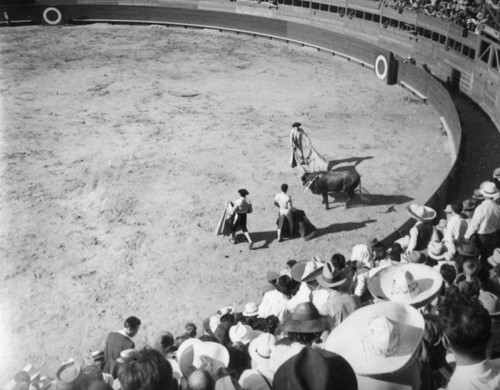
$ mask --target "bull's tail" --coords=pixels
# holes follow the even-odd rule
[[[369,203],[370,203],[369,199],[364,196],[363,197],[363,193],[369,194],[369,192],[363,189],[361,183],[361,176],[359,179],[359,185],[358,187],[360,200],[362,204],[366,202]]]

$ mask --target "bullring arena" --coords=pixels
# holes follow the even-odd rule
[[[319,45],[321,33],[301,39],[271,39],[267,36],[237,33],[210,28],[180,30],[164,25],[124,26],[102,23],[72,26],[29,26],[1,29],[2,168],[1,245],[3,258],[1,297],[2,335],[1,384],[29,362],[51,376],[69,356],[87,362],[91,351],[102,348],[107,332],[121,327],[124,316],[137,315],[143,324],[135,340],[137,346],[151,345],[162,329],[179,335],[188,320],[200,325],[203,318],[227,304],[242,310],[246,302],[259,302],[267,270],[279,270],[287,260],[326,259],[337,251],[348,257],[353,245],[374,238],[399,237],[407,227],[406,205],[417,203],[443,207],[451,188],[461,194],[469,192],[481,173],[498,164],[498,132],[491,120],[463,95],[454,101],[468,117],[459,117],[445,88],[437,99],[430,96],[436,89],[419,90],[408,64],[400,61],[399,71],[413,80],[393,83],[378,78],[371,62]],[[294,121],[300,121],[318,151],[336,166],[354,165],[361,174],[366,201],[346,210],[340,200],[325,211],[319,196],[303,191],[298,170],[290,168],[289,130]],[[303,209],[318,231],[307,243],[300,238],[276,242],[274,195],[284,181],[289,184],[295,207]],[[256,245],[250,252],[243,240],[233,245],[213,232],[226,201],[235,200],[241,187],[248,188],[255,211],[249,217],[249,228]],[[235,10],[238,15],[261,16],[297,22],[301,14],[278,14],[266,6]],[[468,136],[470,154],[460,149],[462,131],[472,131],[477,122],[483,125],[475,140]],[[205,3],[206,15],[218,9],[216,3]],[[478,143],[484,155],[478,159]]]

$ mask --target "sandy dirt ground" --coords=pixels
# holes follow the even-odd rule
[[[120,328],[126,316],[136,314],[144,323],[135,341],[138,346],[152,343],[161,329],[180,334],[187,320],[197,323],[220,307],[231,304],[241,311],[246,302],[259,300],[267,269],[279,270],[288,259],[327,258],[339,251],[348,257],[352,246],[372,237],[382,238],[407,220],[405,205],[424,202],[444,178],[451,164],[447,140],[434,108],[421,103],[400,86],[387,86],[375,78],[374,71],[312,49],[264,39],[201,30],[191,31],[152,26],[143,27],[96,25],[50,28],[36,27],[0,29],[1,150],[0,241],[0,317],[0,381],[5,381],[29,362],[53,376],[60,362],[72,357],[88,363],[91,351],[102,347],[107,333]],[[357,163],[370,204],[346,210],[339,202],[326,212],[318,196],[303,192],[297,171],[289,167],[289,128],[294,121],[300,121],[319,152],[331,161]],[[279,243],[275,239],[276,210],[272,198],[283,182],[288,183],[296,207],[304,210],[319,230],[316,238],[305,243],[301,238]],[[249,227],[257,244],[251,252],[243,242],[233,245],[213,232],[226,200],[235,200],[240,187],[248,188],[255,212],[249,216]]]

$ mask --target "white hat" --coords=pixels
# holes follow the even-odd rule
[[[258,314],[258,305],[254,302],[250,302],[245,305],[245,309],[243,313],[242,313],[243,315],[248,317],[257,316]]]
[[[248,325],[239,322],[235,325],[229,329],[229,337],[232,342],[235,343],[239,342],[246,345],[250,343],[254,338],[260,334],[255,331]]]
[[[381,270],[370,277],[368,281],[368,288],[371,294],[376,298],[382,300],[387,300],[409,304],[415,307],[419,307],[423,306],[434,299],[439,292],[443,283],[443,279],[440,273],[434,269],[424,264],[408,263],[388,267]]]
[[[321,262],[315,259],[310,261],[301,261],[296,263],[291,270],[291,274],[293,279],[299,282],[306,282],[311,281],[317,278],[321,274],[324,264]]]
[[[479,296],[478,298],[483,307],[487,310],[490,315],[491,316],[495,316],[500,314],[500,305],[499,298],[495,295],[487,291],[481,290],[480,291]]]
[[[494,267],[495,267],[500,264],[500,248],[496,248],[491,256],[487,259],[490,264]]]
[[[202,357],[206,357],[210,358],[215,365],[222,367],[227,367],[229,363],[230,357],[228,350],[221,344],[216,342],[211,342],[207,341],[205,342],[195,343],[193,346],[193,366],[197,368],[197,369],[201,367],[203,361]]]
[[[436,216],[436,211],[431,208],[427,206],[426,206],[414,204],[407,206],[407,210],[412,218],[423,221],[432,221]]]
[[[271,357],[276,340],[275,336],[269,333],[262,333],[250,342],[248,350],[250,356],[254,367],[263,366],[261,365],[269,366]]]
[[[498,189],[495,184],[495,183],[488,181],[486,181],[481,184],[479,191],[484,197],[489,198],[494,198],[499,197],[500,193]]]
[[[424,320],[421,314],[413,307],[395,302],[381,302],[360,308],[351,314],[330,333],[324,345],[325,349],[340,355],[347,360],[357,375],[374,375],[395,373],[403,369],[411,362],[418,351],[422,340],[424,329]]]
[[[445,258],[448,254],[448,250],[446,246],[443,243],[435,241],[431,241],[428,245],[427,250],[427,255],[431,258],[435,260],[441,260]]]
[[[132,348],[130,349],[121,350],[120,355],[116,360],[119,363],[124,363],[128,357],[129,358],[134,352],[136,350]]]

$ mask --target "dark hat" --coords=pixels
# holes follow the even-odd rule
[[[294,122],[292,125],[292,127],[300,127],[301,125],[302,124],[298,122]]]
[[[305,302],[297,305],[292,313],[287,313],[284,318],[282,328],[284,331],[300,333],[313,333],[322,332],[329,329],[328,317],[321,315],[312,302]]]
[[[239,189],[238,192],[240,195],[240,196],[244,197],[250,194],[249,193],[246,189],[242,188],[244,189]]]
[[[475,243],[471,240],[466,240],[464,239],[457,245],[456,250],[458,254],[464,258],[476,258],[478,257],[480,253],[479,249]]]
[[[218,342],[224,345],[226,345],[231,342],[229,335],[229,331],[232,326],[235,325],[234,323],[229,321],[224,321],[226,322],[221,322],[217,327],[214,333],[214,337],[218,340]]]
[[[328,390],[332,389],[353,390],[357,390],[357,380],[354,372],[352,368],[344,358],[337,354],[310,347],[305,347],[296,355],[289,359],[279,367],[274,377],[272,390]]]

